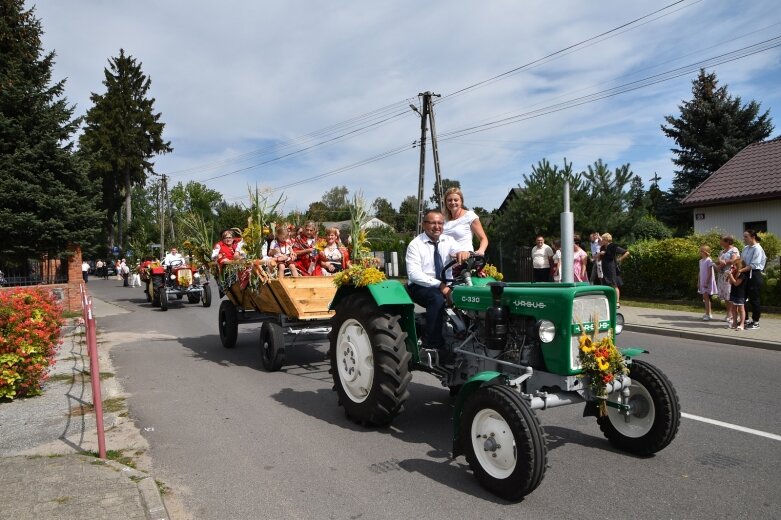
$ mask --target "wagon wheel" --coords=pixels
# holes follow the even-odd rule
[[[270,372],[278,371],[283,366],[285,359],[284,336],[282,327],[275,323],[265,321],[260,329],[260,338],[261,362],[264,369]]]
[[[236,309],[232,302],[226,300],[221,303],[218,313],[218,325],[220,338],[224,348],[232,348],[236,345],[238,330],[238,314]]]
[[[212,298],[211,286],[207,284],[203,286],[202,291],[202,295],[201,299],[203,306],[207,308],[211,306]]]

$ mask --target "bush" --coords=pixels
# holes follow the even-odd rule
[[[43,290],[34,288],[20,288],[0,292],[0,398],[12,399],[16,397],[37,395],[41,393],[42,385],[48,377],[48,369],[54,362],[54,358],[60,343],[60,329],[62,325],[62,310],[55,302],[51,294]]]
[[[656,240],[664,239],[672,237],[672,231],[664,224],[650,215],[645,215],[631,228],[631,233],[636,239],[641,240],[655,239]]]
[[[630,255],[621,265],[624,284],[621,290],[622,295],[658,298],[688,298],[695,294],[699,267],[699,243],[691,237],[660,240],[647,240],[639,242],[629,247]]]

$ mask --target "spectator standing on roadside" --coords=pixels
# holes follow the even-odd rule
[[[104,273],[104,269],[105,265],[101,259],[100,259],[96,262],[95,269],[95,273],[94,271],[95,276],[101,277]]]
[[[120,267],[119,271],[121,278],[123,281],[123,287],[129,287],[129,275],[130,271],[128,265],[127,267],[126,259],[123,258],[120,263]]]
[[[728,323],[733,321],[733,307],[730,298],[731,285],[729,279],[729,274],[732,266],[740,257],[740,252],[734,245],[734,237],[730,235],[725,235],[720,238],[720,243],[722,250],[719,255],[717,265],[718,272],[717,281],[718,294],[719,298],[725,302],[726,310],[726,317],[725,319]]]
[[[727,325],[727,328],[738,330],[743,330],[746,323],[745,299],[748,275],[747,272],[741,272],[743,267],[742,261],[739,257],[733,264],[728,274],[728,280],[732,286],[730,294],[730,298],[733,310],[733,321]]]
[[[709,246],[705,245],[701,245],[699,249],[700,258],[699,262],[698,293],[702,295],[704,305],[705,313],[701,320],[706,321],[711,321],[713,317],[711,310],[711,295],[717,293],[716,278],[714,264],[710,256],[711,251]]]
[[[561,282],[562,277],[561,274],[561,241],[556,239],[553,243],[554,254],[552,258],[552,265],[551,269],[553,281],[556,282]]]
[[[115,269],[118,282],[122,280],[121,266],[121,262],[118,258],[115,262]]]
[[[589,280],[592,285],[600,284],[603,277],[602,272],[600,256],[601,246],[601,237],[600,233],[595,231],[590,234],[590,249],[592,264],[591,274]]]
[[[609,233],[604,233],[601,237],[601,241],[605,251],[600,253],[600,259],[602,263],[602,270],[605,284],[613,287],[616,291],[617,308],[620,308],[620,289],[622,285],[620,263],[630,254],[627,250],[618,246],[612,242],[612,235]]]
[[[81,267],[83,279],[85,283],[88,283],[88,279],[90,266],[88,262],[84,259]]]
[[[552,259],[554,253],[550,246],[546,245],[543,236],[540,235],[536,237],[536,244],[532,249],[531,256],[533,267],[533,282],[552,282],[551,271]]]
[[[746,246],[743,250],[742,255],[742,260],[745,266],[739,271],[742,273],[747,273],[748,277],[746,284],[746,300],[751,303],[752,315],[750,320],[746,320],[745,329],[747,330],[758,329],[761,312],[760,291],[764,282],[763,273],[766,263],[766,255],[760,243],[761,239],[754,229],[749,229],[744,232],[743,236]]]
[[[581,240],[579,235],[574,235],[573,276],[573,280],[576,282],[585,282],[589,281],[587,275],[587,268],[588,254],[581,248],[580,244]]]

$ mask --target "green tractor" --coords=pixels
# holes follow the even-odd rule
[[[647,351],[637,348],[620,349],[630,372],[607,383],[608,400],[600,399],[592,393],[588,379],[581,376],[579,341],[585,331],[598,340],[621,332],[624,317],[616,312],[616,296],[614,288],[580,283],[505,283],[471,276],[483,258],[472,256],[459,276],[452,280],[452,306],[446,309],[445,332],[449,363],[440,363],[440,351],[422,348],[418,339],[425,317],[411,300],[403,283],[391,279],[365,287],[341,286],[330,307],[336,312],[331,321],[329,357],[337,399],[351,420],[367,426],[387,426],[404,407],[413,370],[428,372],[438,377],[456,398],[453,419],[453,457],[464,454],[481,486],[506,500],[519,500],[540,485],[546,469],[547,455],[544,432],[534,411],[585,402],[584,415],[596,416],[602,432],[616,448],[635,454],[647,456],[665,448],[676,436],[680,420],[680,406],[674,386],[661,371],[649,363],[632,358]],[[607,413],[598,415],[597,411],[606,407]]]

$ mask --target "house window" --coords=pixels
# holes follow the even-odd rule
[[[767,221],[755,221],[753,222],[744,222],[743,227],[744,231],[748,229],[752,229],[757,232],[767,232]]]

